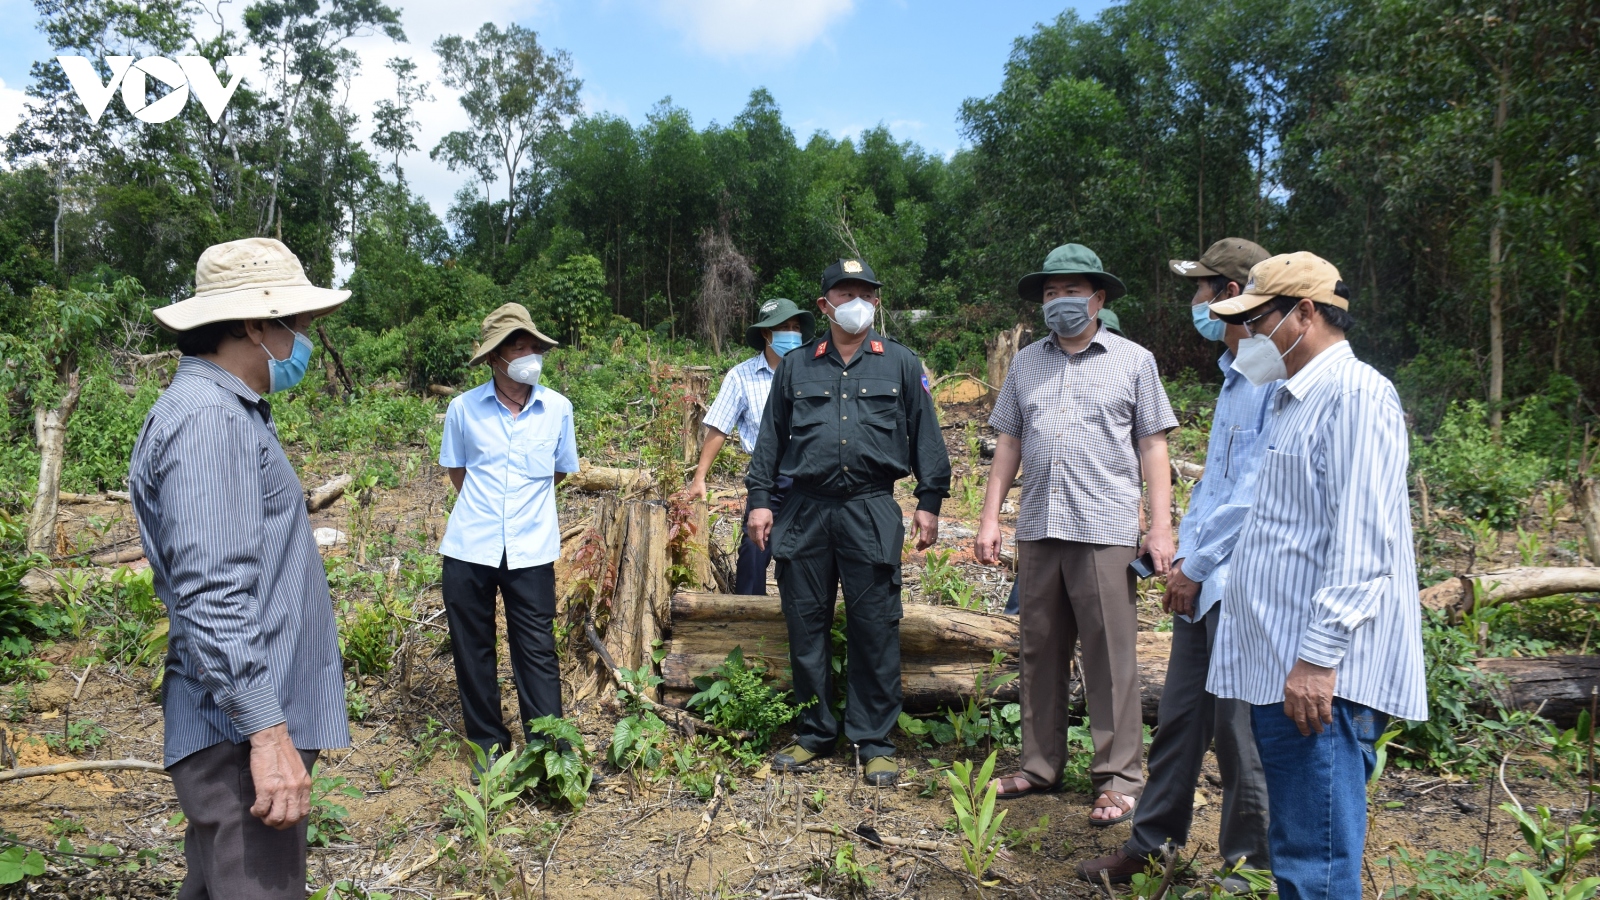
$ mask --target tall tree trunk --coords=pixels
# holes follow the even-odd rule
[[[61,252],[61,223],[64,212],[64,196],[63,179],[61,174],[58,170],[56,182],[56,194],[57,208],[53,226],[53,264],[59,269]]]
[[[29,552],[52,554],[55,548],[55,529],[59,499],[59,488],[63,463],[67,424],[80,397],[81,387],[78,371],[74,370],[69,377],[68,390],[58,406],[53,409],[39,408],[35,410],[36,439],[40,450],[40,465],[35,499],[29,517],[27,535],[27,548]]]
[[[1552,372],[1559,373],[1561,369],[1561,353],[1564,334],[1564,327],[1572,285],[1572,281],[1574,270],[1576,264],[1575,257],[1569,257],[1564,278],[1562,295],[1559,302],[1552,361]]]
[[[1499,439],[1503,420],[1504,366],[1502,243],[1505,211],[1502,199],[1503,187],[1503,167],[1498,145],[1506,123],[1508,108],[1508,69],[1503,65],[1500,71],[1499,92],[1494,124],[1497,152],[1492,162],[1491,181],[1491,195],[1494,207],[1490,236],[1489,261],[1490,269],[1489,326],[1490,356],[1490,379],[1489,388],[1490,426],[1493,437]]]
[[[1202,110],[1202,116],[1199,135],[1199,152],[1196,213],[1197,217],[1197,253],[1203,253],[1206,248],[1204,237],[1204,167],[1205,161],[1204,152],[1205,148],[1204,119]]]

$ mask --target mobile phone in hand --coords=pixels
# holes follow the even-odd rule
[[[1153,577],[1156,573],[1151,555],[1146,553],[1129,563],[1129,568],[1141,579]]]

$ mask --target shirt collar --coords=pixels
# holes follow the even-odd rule
[[[1282,384],[1285,389],[1297,399],[1303,399],[1337,362],[1354,356],[1348,341],[1341,341],[1325,349],[1311,360],[1298,372]]]
[[[1089,344],[1076,354],[1070,354],[1062,348],[1055,334],[1051,331],[1046,338],[1047,345],[1067,357],[1086,354],[1092,349],[1097,347],[1103,352],[1109,349],[1106,339],[1111,333],[1102,323],[1094,323],[1096,327],[1095,334],[1090,340]]]
[[[197,356],[183,356],[180,360],[178,374],[189,374],[208,379],[224,389],[235,394],[248,405],[258,407],[264,404],[263,398],[233,373],[211,361]]]
[[[482,391],[481,399],[487,402],[500,403],[492,376],[480,389]],[[542,403],[542,395],[546,389],[541,384],[535,385],[530,397],[530,401],[524,410],[531,408]]]
[[[775,374],[775,369],[769,364],[764,351],[755,354],[757,355],[753,359],[756,363],[756,370],[764,370]]]
[[[823,356],[832,358],[845,368],[855,363],[865,355],[871,353],[870,344],[875,341],[883,341],[873,327],[869,327],[861,343],[858,347],[849,364],[846,364],[839,354],[837,342],[832,338],[831,328],[824,339],[827,343],[827,349]]]

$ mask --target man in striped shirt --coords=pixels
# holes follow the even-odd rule
[[[305,333],[314,317],[332,312],[350,293],[311,286],[294,254],[275,239],[251,238],[210,247],[196,264],[196,296],[153,311],[158,323],[174,332],[182,357],[172,383],[150,411],[136,443],[128,471],[131,499],[154,582],[171,620],[163,685],[164,761],[187,822],[184,845],[187,870],[179,898],[304,899],[312,763],[320,750],[350,745],[336,626],[324,567],[312,534],[301,484],[280,445],[266,395],[298,384],[311,359],[312,343]]]
[[[758,353],[730,369],[702,423],[707,427],[698,465],[686,492],[691,499],[706,498],[706,476],[729,435],[737,429],[745,454],[754,454],[760,434],[760,426],[777,367],[784,356],[810,338],[816,319],[789,299],[778,298],[765,301],[760,308],[761,318],[746,330],[746,343]],[[758,547],[746,532],[742,532],[737,558],[734,594],[765,596],[767,592],[767,571],[772,555],[770,547]],[[792,482],[786,477],[779,477],[769,499],[775,516]]]
[[[1366,783],[1375,766],[1375,743],[1391,717],[1423,721],[1427,716],[1419,605],[1406,475],[1409,453],[1403,413],[1393,384],[1353,355],[1344,335],[1353,324],[1347,291],[1335,266],[1307,252],[1272,257],[1253,268],[1243,294],[1210,304],[1216,315],[1249,331],[1233,365],[1257,385],[1286,378],[1271,399],[1254,502],[1235,548],[1207,685],[1212,694],[1252,704],[1252,725],[1268,785],[1272,866],[1283,900],[1359,898],[1366,823]]]

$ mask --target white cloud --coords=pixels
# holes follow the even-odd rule
[[[855,0],[659,0],[662,14],[694,44],[707,53],[720,58],[763,55],[789,56],[824,38],[830,26],[853,11]]]
[[[8,135],[18,126],[24,113],[24,103],[26,96],[23,90],[6,86],[4,81],[0,79],[0,136]]]

